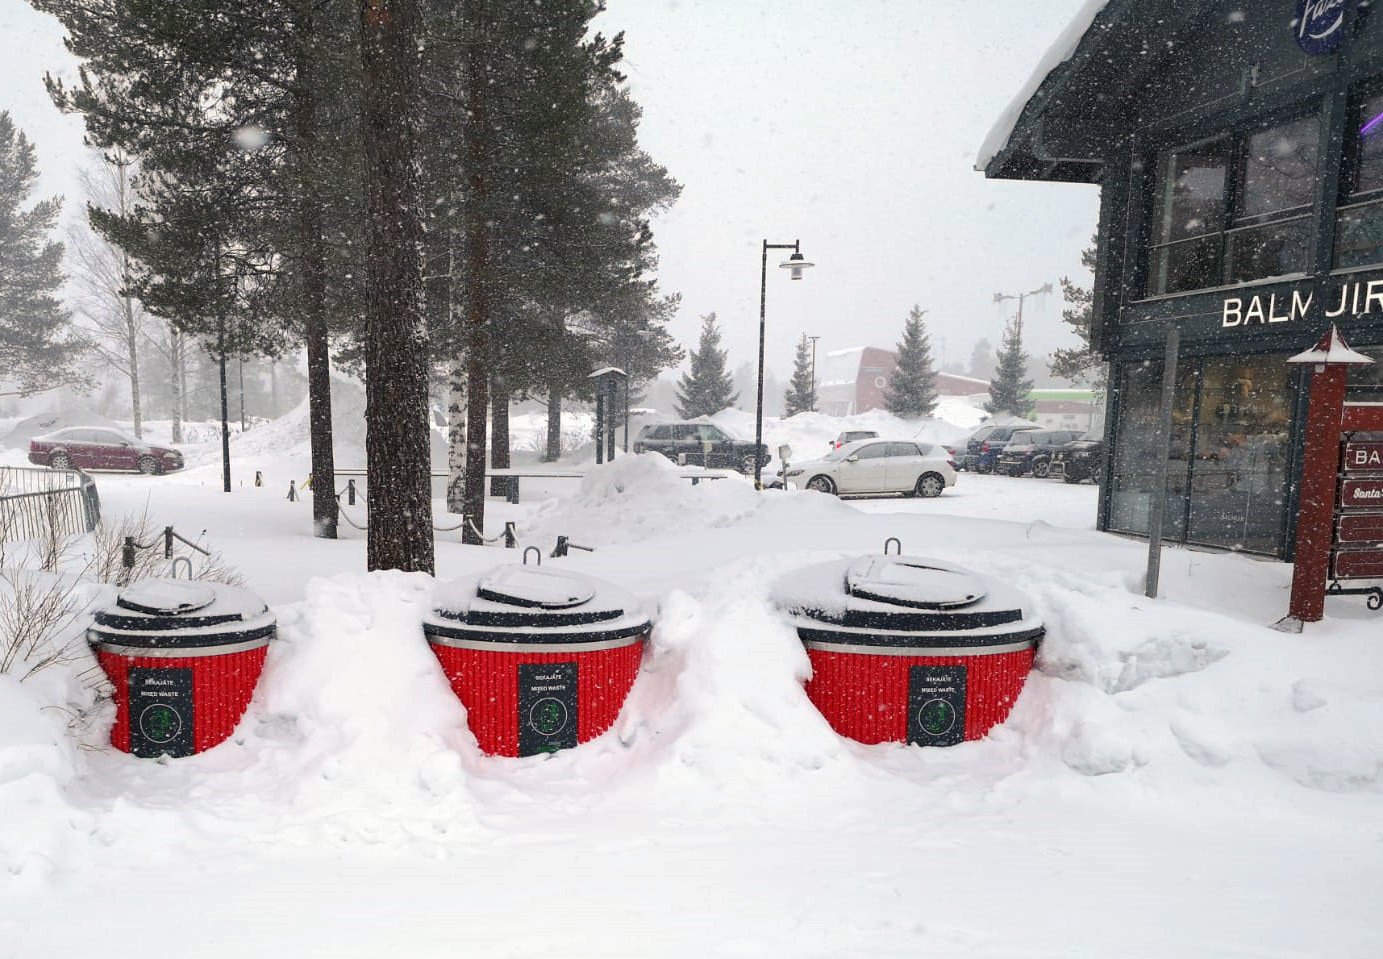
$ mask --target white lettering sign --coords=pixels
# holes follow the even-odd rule
[[[1248,297],[1238,296],[1225,297],[1222,302],[1221,328],[1243,328],[1284,323],[1294,323],[1307,318],[1314,303],[1314,291],[1291,290],[1290,295],[1283,293],[1254,294]],[[1332,319],[1347,315],[1357,317],[1376,313],[1383,314],[1383,278],[1342,283],[1338,290],[1325,294],[1323,305],[1323,318]]]

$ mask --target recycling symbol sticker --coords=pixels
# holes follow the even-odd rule
[[[541,736],[550,737],[559,734],[568,725],[569,715],[566,705],[556,698],[546,697],[533,704],[529,711],[528,722],[530,728]]]
[[[918,723],[925,732],[933,736],[941,736],[948,732],[954,727],[956,720],[956,710],[951,704],[941,699],[932,699],[923,704],[918,711]]]
[[[146,707],[140,714],[138,722],[140,731],[145,738],[152,743],[163,744],[172,741],[182,730],[182,718],[176,710],[166,704],[156,703]]]

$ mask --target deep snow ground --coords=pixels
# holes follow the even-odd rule
[[[1288,568],[1243,557],[1169,549],[1161,601],[1140,596],[1144,544],[1093,532],[1094,488],[967,474],[940,500],[837,500],[809,493],[758,494],[737,478],[692,487],[655,458],[629,460],[518,506],[491,501],[488,528],[516,519],[523,539],[548,549],[558,532],[597,548],[565,562],[626,585],[659,610],[654,642],[619,724],[599,741],[554,757],[504,761],[480,756],[417,628],[431,583],[423,575],[364,575],[360,534],[332,544],[309,537],[310,505],[283,499],[293,455],[269,446],[241,457],[237,477],[263,467],[271,485],[222,494],[214,463],[172,477],[98,476],[107,514],[147,508],[154,521],[200,533],[278,610],[282,627],[251,711],[234,740],[203,756],[161,765],[98,749],[108,714],[74,743],[60,715],[36,708],[37,689],[0,687],[0,956],[141,955],[153,949],[199,956],[602,956],[1329,957],[1383,955],[1375,904],[1383,879],[1383,622],[1354,600],[1330,600],[1328,621],[1298,637],[1265,629],[1285,609]],[[765,601],[774,577],[821,558],[877,550],[891,534],[910,552],[954,559],[1026,589],[1050,627],[1040,664],[1009,722],[986,740],[946,750],[859,746],[836,738],[800,692],[807,657]],[[456,534],[438,534],[438,573],[443,579],[517,559],[510,551],[459,546]]]

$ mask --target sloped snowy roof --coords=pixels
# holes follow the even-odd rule
[[[1075,54],[1082,40],[1098,15],[1108,4],[1110,0],[1086,0],[1082,8],[1042,58],[1025,85],[1005,109],[989,132],[979,150],[976,161],[976,169],[983,172],[1010,140],[1026,107],[1052,73]]]

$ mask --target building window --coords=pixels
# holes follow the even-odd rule
[[[1383,263],[1383,93],[1358,99],[1350,118],[1351,142],[1347,145],[1345,166],[1342,177],[1342,199],[1337,218],[1333,265],[1339,270]]]
[[[1313,115],[1162,152],[1157,163],[1147,289],[1148,295],[1164,295],[1305,272],[1308,267],[1312,226],[1310,213],[1317,172],[1320,129],[1319,116]]]
[[[1282,356],[1189,358],[1178,366],[1165,498],[1164,535],[1168,540],[1274,555],[1281,554],[1286,518],[1285,500],[1290,436],[1291,370]],[[1111,477],[1109,526],[1113,530],[1147,535],[1156,479],[1157,456],[1156,442],[1163,364],[1151,362],[1130,365],[1123,370],[1113,473]]]

